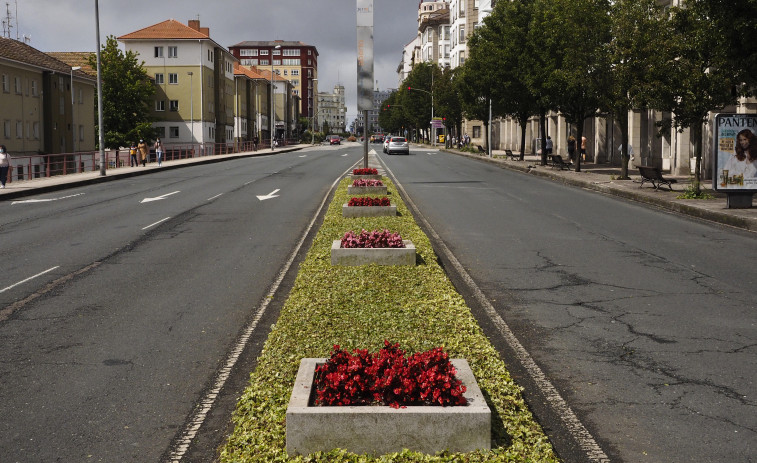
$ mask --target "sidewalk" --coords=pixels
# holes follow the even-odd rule
[[[80,186],[94,184],[126,178],[195,165],[212,163],[241,158],[285,153],[299,150],[309,145],[298,144],[276,148],[273,152],[270,148],[247,152],[191,158],[169,161],[163,161],[161,167],[154,162],[149,164],[145,167],[123,167],[107,170],[105,176],[101,176],[99,171],[94,171],[29,180],[8,182],[5,189],[0,189],[0,201],[9,200],[22,197],[46,193]]]
[[[524,161],[506,160],[504,151],[493,150],[493,159],[487,156],[446,149],[447,152],[494,164],[500,167],[518,171],[528,174],[551,179],[575,186],[647,204],[693,217],[752,231],[757,233],[757,207],[746,209],[730,209],[726,207],[726,194],[714,191],[709,180],[701,183],[702,190],[712,195],[714,199],[704,200],[676,199],[691,183],[691,178],[664,174],[665,178],[677,179],[672,192],[664,187],[656,191],[648,182],[640,189],[640,177],[637,169],[629,168],[628,174],[631,180],[616,180],[620,175],[620,168],[604,164],[581,163],[581,172],[566,170],[540,165],[541,160],[540,156],[526,155]]]

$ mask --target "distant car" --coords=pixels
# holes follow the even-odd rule
[[[409,145],[407,139],[404,137],[392,137],[389,142],[387,148],[387,154],[399,153],[409,155]]]
[[[389,142],[390,141],[392,137],[391,135],[387,135],[384,139],[383,144],[383,152],[386,153],[387,153],[387,149]]]
[[[335,145],[333,144],[340,145],[341,143],[341,137],[337,135],[330,135],[329,138],[330,145]]]
[[[382,134],[375,134],[370,136],[370,143],[380,143],[383,141],[384,137],[384,135]]]

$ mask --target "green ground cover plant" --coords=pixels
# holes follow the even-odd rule
[[[329,462],[439,462],[454,461],[477,462],[559,462],[542,429],[526,406],[519,386],[514,383],[498,354],[481,330],[471,312],[438,263],[429,240],[415,222],[392,182],[386,181],[389,195],[397,205],[398,216],[391,217],[343,218],[340,207],[352,197],[346,192],[351,180],[344,179],[339,185],[309,252],[301,265],[292,290],[265,344],[256,368],[233,416],[234,430],[221,452],[220,462],[285,461]],[[285,449],[285,414],[301,358],[329,357],[334,344],[346,349],[379,349],[387,339],[400,343],[407,352],[422,352],[441,346],[454,358],[466,358],[492,411],[492,450],[458,454],[426,455],[408,451],[374,457],[353,454],[339,449],[289,459]],[[354,229],[389,229],[414,242],[417,252],[417,265],[413,267],[385,266],[331,266],[330,248],[333,241],[341,239],[345,232]]]

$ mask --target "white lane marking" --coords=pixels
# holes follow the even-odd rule
[[[219,197],[223,195],[223,193],[222,193],[220,194],[219,194],[213,197],[207,199],[207,201],[210,201]]]
[[[179,193],[181,191],[176,191],[174,192],[162,195],[157,197],[149,198],[144,198],[139,204],[148,202],[157,201],[164,199],[169,196]]]
[[[32,199],[16,201],[11,202],[11,205],[20,204],[50,202],[80,196],[86,193],[79,193],[72,195],[57,198],[41,199]]]
[[[0,293],[2,293],[13,288],[29,281],[40,276],[50,272],[58,268],[60,266],[56,266],[54,267],[39,273],[35,275],[18,282],[1,290],[0,289]]]
[[[380,161],[391,176],[396,186],[401,192],[406,203],[412,207],[415,216],[421,221],[432,236],[439,244],[440,249],[468,286],[491,320],[497,328],[533,380],[541,390],[551,407],[562,420],[565,427],[586,454],[590,462],[607,463],[611,461],[597,443],[591,434],[583,425],[573,411],[528,352],[519,341],[507,324],[501,317],[472,278],[439,236],[419,210],[392,172],[384,163]]]
[[[166,217],[166,218],[147,226],[141,229],[144,230],[150,228],[159,224],[170,219],[172,217]]]
[[[307,157],[307,155],[301,155],[298,157],[302,158]]]
[[[349,153],[344,153],[346,154],[341,155],[341,157],[345,157],[349,155]]]
[[[268,294],[259,305],[255,316],[248,326],[244,329],[243,333],[235,344],[220,370],[213,386],[204,394],[177,441],[173,443],[169,459],[173,463],[179,463],[187,452],[192,441],[196,436],[204,421],[229,377],[235,365],[264,314],[270,302],[274,297],[285,276],[290,269],[305,240],[319,217],[331,193],[350,169],[336,179],[332,184],[303,234],[291,253],[287,261],[277,276]]]
[[[264,196],[258,195],[257,198],[261,201],[273,198],[280,196],[275,194],[280,191],[280,189],[276,189],[267,195],[262,195]]]

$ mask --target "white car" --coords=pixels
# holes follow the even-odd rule
[[[405,137],[391,137],[387,147],[387,154],[399,153],[409,155],[409,143]]]

